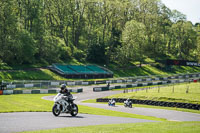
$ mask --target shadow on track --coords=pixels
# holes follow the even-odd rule
[[[81,118],[86,118],[82,116],[58,116],[58,119],[60,117],[71,118],[75,118],[73,119],[78,118],[76,119]]]

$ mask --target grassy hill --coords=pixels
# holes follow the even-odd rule
[[[169,75],[181,73],[191,73],[200,72],[200,67],[177,66],[174,66],[169,69],[171,70],[165,70],[167,69],[163,67],[159,67],[155,65],[145,64],[141,67],[138,66],[134,64],[135,65],[130,65],[129,67],[123,68],[113,64],[110,64],[105,67],[107,68],[114,72],[114,76],[115,78],[122,77],[138,76],[157,75]],[[25,65],[12,67],[5,65],[1,65],[0,70],[0,80],[17,80],[15,79],[22,80],[69,80],[54,73],[49,70],[41,65],[37,65],[33,66],[34,65],[29,66]]]

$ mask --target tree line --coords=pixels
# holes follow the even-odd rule
[[[160,57],[169,57],[177,59],[200,60],[200,24],[198,23],[194,25],[189,21],[186,20],[186,16],[180,12],[175,10],[171,10],[164,5],[160,0],[0,0],[0,62],[11,64],[22,64],[49,63],[70,60],[74,58],[81,62],[85,61],[95,63],[107,63],[114,62],[120,65],[126,65],[130,62],[135,61],[141,62],[148,57],[156,59]]]

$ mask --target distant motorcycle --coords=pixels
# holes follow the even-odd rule
[[[54,102],[55,102],[53,107],[52,110],[52,111],[55,116],[59,116],[61,112],[62,113],[69,113],[73,116],[76,116],[78,113],[78,106],[72,102],[77,98],[72,96],[73,95],[67,96],[62,95],[64,94],[58,93],[54,98]]]
[[[124,107],[127,107],[132,108],[132,101],[130,99],[126,99],[128,100],[124,101]]]
[[[115,102],[116,103],[114,99],[111,99],[110,101],[109,99],[108,106],[115,106]]]

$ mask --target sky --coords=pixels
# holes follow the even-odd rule
[[[194,24],[198,22],[199,24],[200,22],[200,0],[161,0],[162,2],[163,3],[169,8],[172,10],[176,9],[177,10],[182,13],[186,15],[188,21],[190,21]]]

